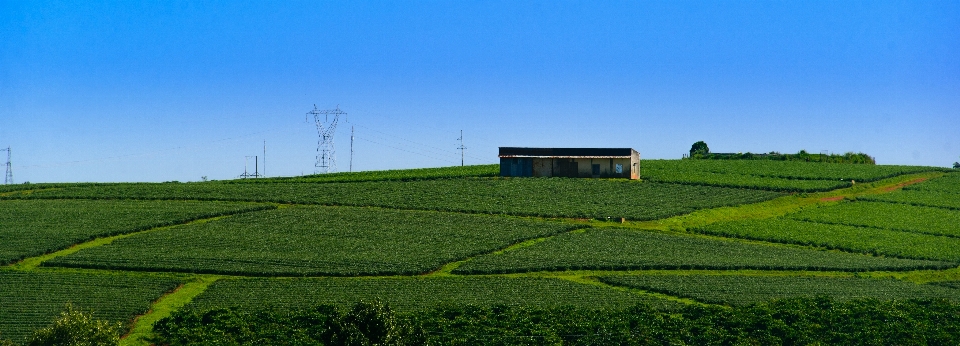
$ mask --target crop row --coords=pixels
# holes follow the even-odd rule
[[[942,192],[960,194],[960,173],[952,173],[944,176],[929,180],[920,184],[911,185],[904,188],[904,190],[912,190],[936,192]]]
[[[90,201],[70,200],[1,200],[0,205],[0,257],[0,265],[66,248],[74,244],[95,238],[133,232],[163,226],[184,223],[192,220],[264,209],[276,208],[272,205],[243,203],[173,201],[127,201],[105,200]]]
[[[915,189],[905,190],[896,191],[889,193],[871,195],[858,197],[858,200],[906,204],[910,205],[934,207],[956,210],[960,210],[960,194],[952,192],[929,190],[919,190]]]
[[[384,181],[397,181],[473,177],[493,177],[499,175],[499,164],[477,165],[411,169],[353,172],[344,172],[303,176],[261,179],[240,179],[227,181],[223,183],[267,183],[290,182],[326,183],[339,182]]]
[[[681,172],[685,174],[710,172],[722,174],[743,175],[786,179],[807,180],[849,181],[868,182],[906,174],[935,171],[942,171],[942,168],[921,166],[870,165],[856,164],[815,163],[809,162],[758,160],[732,161],[728,160],[646,160],[641,162],[641,175],[652,180],[667,179],[671,176]]]
[[[626,218],[632,220],[651,220],[683,214],[701,209],[758,202],[778,197],[780,193],[753,190],[616,180],[556,178],[464,178],[432,180],[313,184],[309,183],[259,184],[209,184],[205,183],[127,184],[103,185],[43,191],[24,196],[16,195],[6,198],[112,198],[246,201],[356,206],[374,206],[390,208],[549,217],[594,218]]]
[[[851,186],[851,181],[832,180],[786,179],[782,178],[737,174],[691,171],[668,171],[646,170],[646,176],[648,180],[659,182],[709,186],[755,189],[786,192],[823,192]]]
[[[93,313],[95,318],[113,321],[130,322],[134,316],[144,313],[149,309],[151,303],[164,293],[172,290],[179,285],[178,281],[166,278],[105,274],[60,273],[44,272],[27,272],[0,270],[0,337],[22,343],[34,330],[47,326],[70,303],[80,310]]]
[[[202,310],[217,308],[237,307],[254,310],[266,307],[299,308],[325,304],[347,307],[359,301],[380,300],[401,311],[412,311],[432,309],[439,306],[451,305],[462,306],[466,305],[483,306],[506,305],[544,308],[571,306],[595,309],[623,307],[639,303],[646,303],[656,307],[673,307],[676,303],[648,296],[643,296],[627,292],[551,278],[467,277],[413,277],[409,278],[313,278],[279,279],[258,278],[223,280],[216,282],[189,304],[186,308]]]
[[[572,224],[503,217],[422,211],[408,211],[372,208],[300,206],[240,215],[229,218],[136,235],[45,262],[43,265],[111,269],[230,274],[258,276],[319,276],[404,275],[420,274],[436,270],[444,264],[499,249],[524,240],[565,232],[580,227]]]
[[[829,206],[805,210],[788,216],[790,219],[823,223],[870,227],[910,232],[957,237],[960,237],[960,212],[948,209],[900,204],[876,202],[858,201],[856,202],[847,202]]]
[[[637,276],[612,276],[600,277],[601,281],[613,285],[624,286],[688,298],[709,303],[735,305],[745,305],[764,302],[772,300],[799,297],[827,297],[837,300],[863,299],[868,298],[883,300],[900,299],[959,299],[960,291],[954,289],[932,285],[922,285],[891,279],[883,279],[830,277],[774,276],[708,275],[639,275]]]
[[[956,262],[960,262],[960,239],[956,238],[930,235],[867,227],[827,224],[783,218],[717,223],[693,229],[698,232],[715,235],[813,246],[886,256]]]
[[[874,257],[863,255],[723,240],[702,237],[617,229],[591,229],[584,232],[576,232],[559,235],[533,245],[502,253],[483,256],[471,259],[453,272],[459,274],[473,274],[576,270],[694,269],[836,270],[849,271],[884,270],[906,270],[926,268],[952,268],[950,263]]]

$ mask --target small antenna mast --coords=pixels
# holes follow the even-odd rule
[[[354,137],[354,126],[351,125],[350,150],[350,162],[349,167],[350,165],[349,171],[352,172],[352,163],[354,151],[353,149]]]
[[[460,137],[457,139],[461,142],[458,148],[461,152],[461,166],[464,166],[464,150],[467,149],[464,145],[463,142],[463,130],[460,130]]]

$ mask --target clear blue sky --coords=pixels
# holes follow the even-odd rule
[[[335,139],[339,171],[349,170],[350,125],[355,127],[354,171],[459,165],[458,134],[463,129],[468,164],[495,163],[498,146],[634,147],[646,158],[680,158],[696,140],[704,140],[716,152],[860,151],[875,156],[878,163],[947,166],[960,159],[960,2],[956,1],[354,1],[217,1],[0,1],[0,147],[12,146],[15,181],[47,182],[229,179],[243,173],[245,157],[261,154],[266,140],[266,173],[271,176],[313,173],[317,138],[315,127],[303,119],[315,103],[321,110],[338,107],[350,115],[339,123]]]

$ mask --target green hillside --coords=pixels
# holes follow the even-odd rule
[[[440,344],[455,343],[449,333],[536,325],[528,320],[478,327],[499,318],[517,318],[521,312],[549,318],[557,335],[581,335],[562,331],[563,315],[593,320],[582,325],[601,326],[611,314],[647,309],[664,318],[677,311],[733,311],[759,303],[794,310],[776,299],[824,299],[857,307],[915,298],[948,310],[960,304],[960,173],[933,167],[862,165],[761,160],[642,160],[641,180],[497,177],[497,165],[329,174],[298,177],[186,183],[30,184],[0,186],[0,338],[23,344],[32,331],[47,325],[68,302],[100,319],[123,322],[129,333],[122,344],[150,345],[154,323],[161,320],[166,337],[192,314],[238,314],[253,319],[275,314],[349,310],[358,301],[387,303],[410,324],[447,326],[451,330],[423,336]],[[531,344],[550,344],[544,330],[531,329]]]

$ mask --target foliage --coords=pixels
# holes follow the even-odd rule
[[[779,299],[804,296],[812,298],[822,296],[840,300],[871,298],[883,300],[898,299],[931,299],[936,298],[957,299],[960,291],[932,285],[921,285],[893,279],[878,279],[846,277],[774,276],[718,275],[625,275],[600,277],[603,282],[614,285],[625,286],[682,297],[690,298],[703,302],[716,304],[745,305]]]
[[[642,168],[641,173],[644,179],[658,181],[689,180],[688,176],[694,176],[698,174],[711,173],[726,175],[734,175],[728,180],[735,182],[747,176],[773,178],[791,180],[811,180],[857,182],[870,182],[901,175],[924,172],[943,171],[943,168],[920,166],[871,165],[826,164],[805,162],[761,160],[751,161],[723,160],[645,160],[641,162]]]
[[[948,209],[900,204],[863,201],[847,202],[835,205],[804,210],[788,216],[793,219],[805,221],[834,224],[869,227],[927,234],[960,237],[960,213]]]
[[[915,184],[904,187],[904,190],[911,190],[935,192],[950,193],[955,193],[960,194],[960,173],[951,173],[940,177],[929,180],[919,184]]]
[[[55,251],[93,238],[134,232],[167,225],[178,224],[198,219],[275,207],[268,205],[213,202],[167,201],[124,201],[102,200],[98,201],[14,200],[0,201],[0,207],[4,212],[0,214],[0,264],[10,263],[28,257]]]
[[[956,211],[960,209],[960,193],[949,191],[939,191],[922,189],[905,189],[888,193],[863,196],[857,198],[861,201],[871,201],[906,204],[910,205],[942,208]]]
[[[624,180],[556,178],[464,178],[429,180],[315,184],[311,183],[255,184],[192,183],[170,184],[118,184],[36,192],[28,196],[11,196],[7,198],[119,198],[242,201],[356,206],[374,206],[390,208],[547,217],[593,218],[622,217],[632,220],[651,220],[688,213],[700,209],[751,203],[772,199],[783,195],[774,192],[685,185],[652,183]]]
[[[694,231],[716,235],[829,248],[885,256],[955,262],[960,262],[960,239],[956,238],[921,234],[891,230],[852,226],[827,224],[781,218],[777,219],[754,220],[718,223],[696,228]]]
[[[902,270],[953,267],[950,263],[896,259],[768,245],[754,244],[692,236],[617,229],[591,229],[586,232],[562,234],[531,246],[503,253],[478,257],[469,261],[453,272],[460,274],[525,272],[536,271],[672,269],[721,269],[725,270],[744,269],[787,270],[841,270],[854,271],[877,270]]]
[[[118,322],[112,323],[107,321],[95,319],[92,314],[83,312],[68,304],[59,317],[49,326],[35,331],[28,342],[29,346],[48,346],[58,345],[83,346],[87,345],[98,346],[119,345],[121,334],[124,328],[122,324]]]
[[[649,169],[643,172],[647,180],[659,182],[706,186],[755,189],[784,192],[823,192],[852,186],[849,181],[833,180],[790,179],[749,175],[693,171],[674,171],[668,172]]]
[[[237,307],[247,310],[256,310],[266,307],[295,308],[326,304],[345,308],[358,301],[380,299],[399,311],[411,311],[429,309],[442,305],[459,304],[486,306],[501,304],[545,308],[568,305],[586,308],[619,307],[643,302],[655,307],[667,309],[676,306],[674,302],[628,292],[552,278],[471,276],[465,277],[446,276],[442,277],[370,278],[298,278],[292,279],[254,278],[217,281],[189,304],[187,308],[203,310],[232,307]]]
[[[953,164],[953,168],[956,169],[960,169],[960,162],[954,162]]]
[[[693,144],[689,152],[691,158],[693,157],[706,155],[710,153],[708,145],[703,141],[698,141]]]
[[[444,264],[499,249],[524,240],[565,232],[582,226],[565,223],[467,214],[344,207],[301,206],[246,214],[220,220],[182,226],[160,232],[151,232],[117,240],[112,243],[48,261],[44,265],[110,269],[189,272],[263,276],[317,276],[410,275],[434,271]]]
[[[499,175],[499,164],[490,164],[486,165],[455,166],[447,167],[391,170],[355,172],[345,172],[309,175],[305,176],[262,179],[240,179],[225,182],[231,183],[263,183],[298,182],[321,183],[345,182],[380,181],[401,181],[472,177],[494,177]]]
[[[347,312],[340,312],[334,306],[320,305],[310,309],[271,309],[252,312],[230,309],[216,309],[203,312],[190,311],[180,312],[155,323],[154,330],[158,344],[171,346],[200,344],[215,345],[255,345],[284,343],[336,345],[424,345],[426,336],[419,326],[401,321],[397,314],[386,304],[376,300],[372,302],[358,302]]]
[[[75,308],[87,311],[96,311],[99,318],[112,322],[128,322],[135,316],[148,310],[151,302],[177,286],[179,282],[172,279],[159,277],[104,274],[41,272],[24,272],[4,270],[0,272],[0,334],[17,341],[24,340],[35,330],[47,325],[59,315],[65,305],[72,302]]]
[[[570,307],[539,309],[517,306],[476,307],[459,305],[394,315],[395,321],[409,330],[424,330],[422,344],[438,345],[718,345],[785,344],[789,345],[828,344],[858,345],[921,344],[947,345],[960,343],[960,304],[945,300],[880,301],[874,299],[835,301],[824,298],[793,298],[730,308],[690,305],[678,311],[663,312],[641,305],[615,309],[594,309]],[[250,312],[231,309],[179,312],[158,324],[158,345],[175,345],[201,343],[214,345],[233,344],[304,344],[334,334],[328,326],[345,314],[327,305],[314,308],[273,309]],[[258,326],[277,326],[269,329]]]
[[[762,160],[785,161],[798,161],[828,163],[862,164],[875,165],[875,159],[867,154],[849,152],[842,154],[830,154],[826,155],[820,154],[811,154],[802,149],[796,154],[782,154],[778,152],[762,153],[705,153],[698,155],[693,155],[691,150],[691,158],[699,159],[722,160]]]

